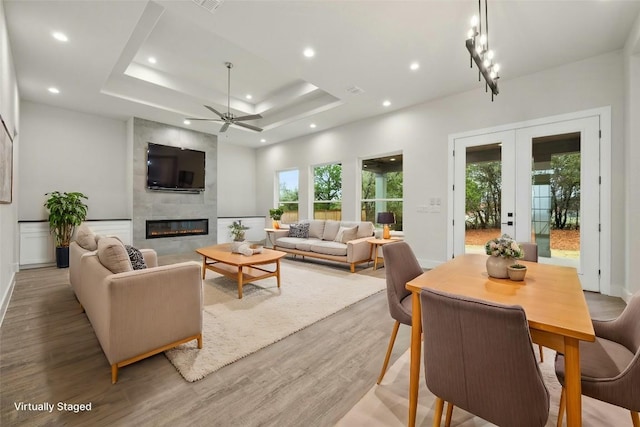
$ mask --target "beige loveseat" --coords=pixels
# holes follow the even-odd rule
[[[299,223],[290,225],[288,229],[275,230],[273,238],[274,249],[305,257],[311,257],[345,263],[349,263],[351,272],[355,272],[355,265],[371,261],[371,245],[366,241],[373,236],[375,230],[372,222],[353,222],[326,220],[307,220]],[[299,235],[300,224],[308,229],[306,234]]]
[[[77,242],[72,242],[70,249],[70,279],[73,289],[89,320],[111,367],[113,384],[117,381],[119,368],[192,340],[197,340],[198,348],[202,348],[202,286],[200,265],[193,261],[164,266],[157,266],[157,255],[151,250],[142,251],[147,268],[133,271],[126,250],[119,240],[105,237],[98,241],[96,250],[89,250],[80,246]]]

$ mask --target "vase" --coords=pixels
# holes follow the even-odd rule
[[[273,219],[272,224],[272,228],[277,230],[278,229],[280,228],[280,225],[278,220]]]
[[[515,281],[520,281],[524,280],[525,274],[526,276],[527,268],[526,267],[522,268],[515,268],[511,266],[509,266],[507,270],[508,270],[508,275],[510,280]]]
[[[486,266],[487,272],[490,277],[499,278],[508,278],[508,272],[507,267],[515,263],[513,257],[489,256],[486,262]]]
[[[240,253],[240,250],[243,245],[247,245],[248,246],[247,242],[243,240],[239,241],[240,240],[233,240],[235,241],[231,242],[231,252],[234,253]]]

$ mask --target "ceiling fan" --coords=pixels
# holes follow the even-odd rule
[[[260,132],[264,129],[241,122],[249,120],[259,119],[263,117],[259,114],[247,115],[238,117],[230,112],[230,75],[233,64],[230,62],[226,62],[225,65],[228,70],[228,107],[226,113],[221,113],[211,106],[205,105],[203,106],[219,116],[219,118],[210,119],[192,118],[187,118],[187,120],[212,121],[220,121],[224,123],[219,132],[225,132],[230,125],[234,125],[256,131],[256,132]]]

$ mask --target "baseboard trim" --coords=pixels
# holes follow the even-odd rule
[[[12,294],[15,285],[15,281],[16,273],[14,272],[11,277],[10,283],[5,293],[2,297],[0,308],[0,327],[1,327],[8,307]]]

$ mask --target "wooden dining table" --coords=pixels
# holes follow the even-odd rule
[[[581,383],[579,341],[595,342],[595,334],[576,268],[521,261],[528,269],[525,279],[520,282],[489,277],[486,271],[486,254],[464,254],[420,275],[406,284],[406,288],[412,292],[412,320],[409,405],[409,427],[415,426],[420,372],[422,320],[420,297],[421,290],[427,288],[501,304],[522,306],[526,314],[533,342],[565,354],[565,374],[567,426],[581,426]]]

